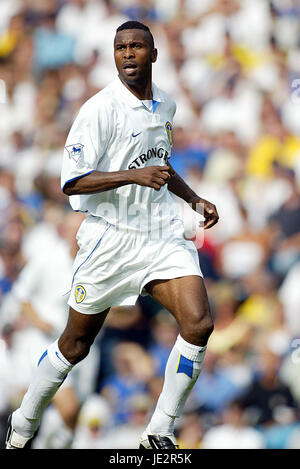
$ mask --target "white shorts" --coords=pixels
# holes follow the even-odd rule
[[[117,306],[129,306],[135,304],[139,295],[148,295],[144,288],[152,280],[177,278],[182,276],[195,275],[202,276],[196,248],[193,242],[185,239],[183,235],[183,221],[175,220],[171,227],[160,236],[146,232],[132,232],[118,229],[101,218],[90,215],[84,220],[77,233],[79,248],[74,264],[72,286],[68,303],[72,308],[81,313],[88,314],[97,314],[110,307]]]

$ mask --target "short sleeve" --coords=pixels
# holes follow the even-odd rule
[[[105,103],[93,104],[87,102],[80,110],[72,126],[67,139],[64,150],[61,177],[61,186],[63,190],[66,183],[84,176],[96,170],[100,161],[104,154],[107,146],[109,136],[107,113]]]

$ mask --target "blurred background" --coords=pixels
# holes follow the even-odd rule
[[[84,216],[71,212],[67,199],[60,189],[61,158],[66,136],[79,107],[114,78],[113,43],[116,27],[129,19],[144,21],[152,30],[159,55],[154,68],[154,82],[177,100],[172,164],[198,194],[216,204],[220,217],[219,224],[207,232],[199,256],[208,291],[215,324],[201,374],[176,425],[176,435],[182,448],[270,448],[283,449],[300,447],[300,134],[300,4],[299,0],[48,0],[0,0],[0,402],[0,447],[4,447],[7,417],[20,403],[41,350],[59,336],[65,324],[72,262],[76,252],[75,233]],[[34,448],[137,448],[140,434],[148,422],[161,389],[165,364],[178,332],[172,317],[149,297],[141,297],[135,307],[112,310],[88,360],[64,386],[56,401],[45,412],[40,430],[34,442]]]

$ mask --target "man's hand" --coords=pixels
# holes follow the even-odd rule
[[[198,213],[204,216],[205,219],[204,224],[204,229],[208,229],[215,225],[218,221],[219,220],[219,216],[215,205],[208,201],[199,197],[193,197],[189,202],[194,210]]]
[[[139,169],[135,169],[129,170],[132,175],[132,182],[142,186],[145,186],[153,188],[157,191],[159,191],[161,187],[167,183],[171,176],[170,172],[170,168],[167,166],[150,166],[143,168]]]

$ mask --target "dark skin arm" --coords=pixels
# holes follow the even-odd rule
[[[136,184],[153,188],[158,191],[167,181],[170,177],[169,169],[168,166],[151,166],[145,168],[111,172],[94,171],[87,175],[69,182],[64,186],[64,193],[69,196],[83,194],[88,194],[106,191],[130,184]]]
[[[167,183],[170,191],[190,204],[195,211],[204,215],[205,219],[204,228],[206,229],[210,228],[217,223],[219,217],[215,206],[206,200],[199,197],[184,181],[175,171],[169,163],[168,166],[151,166],[143,168],[113,172],[108,172],[94,171],[87,175],[69,182],[64,186],[64,193],[69,196],[73,195],[88,194],[106,191],[130,184],[136,184],[153,188],[158,191],[161,187]]]

